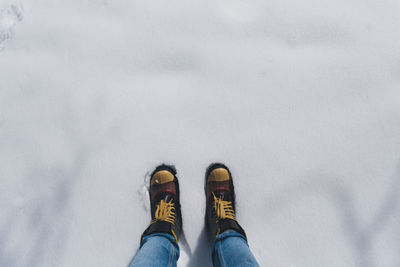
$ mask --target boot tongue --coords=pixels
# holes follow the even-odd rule
[[[221,200],[228,201],[232,201],[232,199],[231,192],[226,190],[216,190],[214,193],[214,194],[217,198],[221,198]]]
[[[174,199],[175,195],[174,195],[169,192],[161,192],[157,194],[154,198],[154,203],[158,203],[162,200],[164,200],[164,202],[168,202],[172,200],[174,203]]]

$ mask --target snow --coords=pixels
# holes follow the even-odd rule
[[[176,165],[180,179],[184,234],[178,266],[206,266],[211,264],[204,231],[204,172],[209,163],[221,160],[232,169],[237,192],[238,219],[247,233],[251,249],[262,266],[302,267],[333,266],[392,267],[400,265],[400,206],[400,2],[396,0],[373,1],[369,0],[244,1],[236,0],[169,1],[87,0],[52,1],[48,0],[0,0],[0,266],[127,266],[137,250],[140,236],[150,221],[146,183],[150,171],[162,162]]]

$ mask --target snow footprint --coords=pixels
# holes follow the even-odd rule
[[[23,9],[21,4],[17,5],[12,5],[4,9],[0,10],[0,51],[4,49],[5,47],[6,42],[14,36],[14,29],[17,23],[21,21],[22,21],[23,17],[22,13]]]
[[[149,190],[148,186],[150,182],[150,172],[147,172],[144,177],[144,179],[143,183],[138,191],[138,193],[144,209],[146,210],[144,211],[150,211],[150,204]]]

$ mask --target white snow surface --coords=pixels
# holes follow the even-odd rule
[[[129,0],[0,0],[0,266],[127,266],[138,249],[140,236],[150,220],[146,183],[150,172],[160,163],[175,164],[180,181],[184,236],[180,242],[181,254],[177,266],[211,266],[210,251],[205,241],[204,222],[205,200],[203,188],[206,167],[212,162],[221,161],[231,167],[237,192],[237,217],[247,233],[250,247],[261,266],[288,267],[400,267],[400,2],[396,0],[306,0],[302,1],[270,0],[133,1]]]

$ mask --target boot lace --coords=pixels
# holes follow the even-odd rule
[[[162,199],[158,205],[157,203],[157,207],[154,218],[151,223],[154,223],[158,221],[165,221],[170,223],[173,224],[175,223],[175,211],[174,202],[173,204],[171,199],[168,203],[163,200]]]
[[[235,221],[236,221],[235,213],[234,212],[231,201],[226,201],[222,200],[222,197],[217,198],[213,192],[214,202],[214,210],[216,214],[216,220],[217,222],[222,219],[231,219]]]

